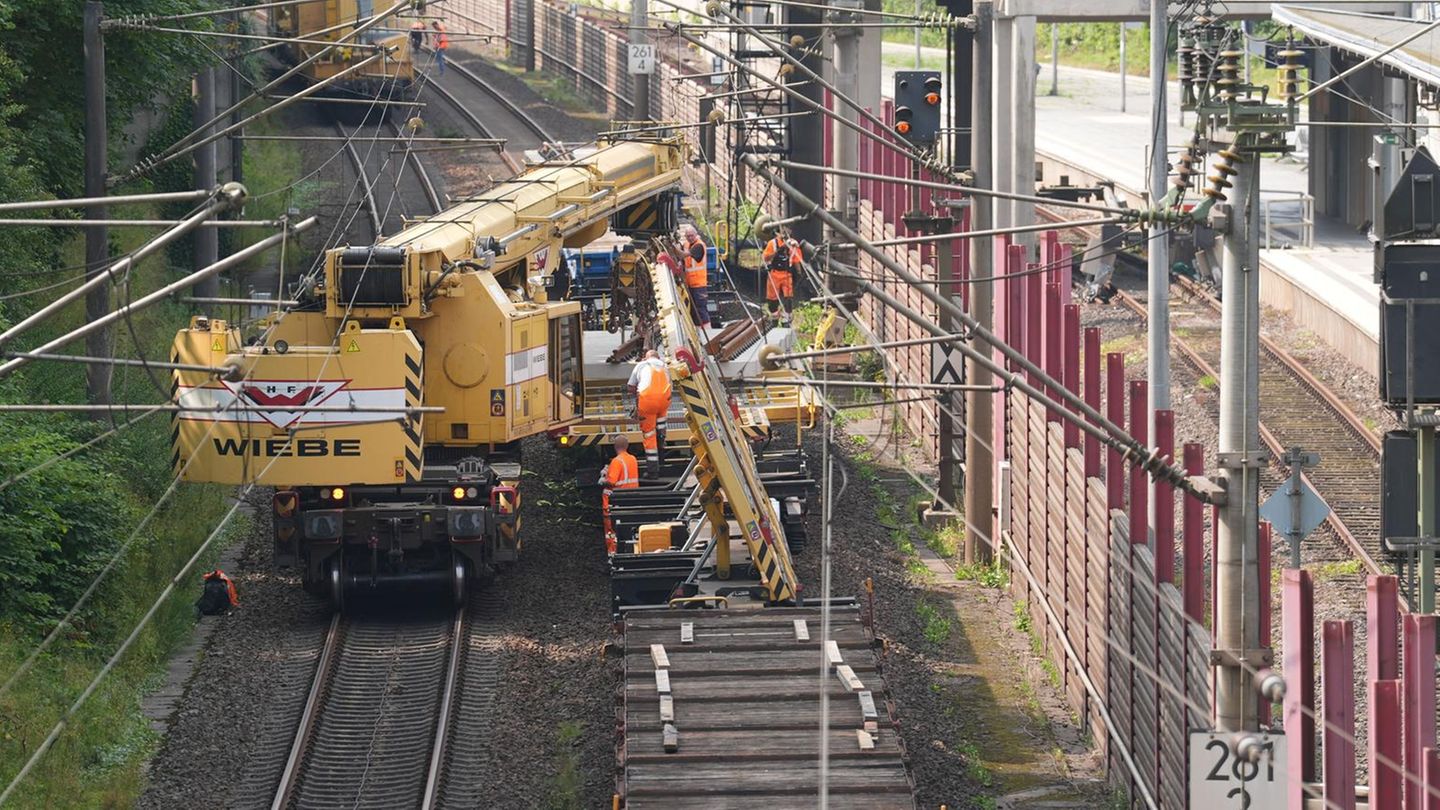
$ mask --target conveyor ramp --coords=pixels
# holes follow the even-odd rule
[[[625,681],[619,717],[622,738],[618,751],[620,805],[631,810],[684,807],[693,810],[745,807],[810,808],[818,806],[821,661],[824,653],[820,608],[768,608],[728,610],[671,610],[634,612],[626,616],[622,643]],[[830,635],[840,664],[830,665],[824,681],[829,700],[829,807],[838,810],[914,810],[913,788],[871,635],[856,606],[831,609]],[[666,752],[666,722],[674,724],[673,752]]]

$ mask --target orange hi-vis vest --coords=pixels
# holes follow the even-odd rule
[[[766,243],[762,253],[762,258],[766,268],[773,270],[777,269],[772,264],[772,258],[782,251],[786,251],[785,255],[788,259],[786,265],[792,268],[803,261],[803,255],[798,247],[790,248],[785,240],[777,236]]]
[[[634,455],[626,451],[617,454],[609,463],[606,473],[606,490],[617,489],[637,488],[640,482],[638,462]]]
[[[685,243],[685,281],[687,286],[692,288],[708,286],[708,276],[707,267],[708,249],[703,240],[697,237],[695,241]],[[699,245],[702,251],[701,259],[697,260],[690,255],[695,245]]]
[[[443,30],[436,30],[435,36],[436,40],[435,46],[437,50],[447,50],[448,48],[449,42],[447,33]]]

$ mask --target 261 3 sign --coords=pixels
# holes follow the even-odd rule
[[[1233,751],[1232,736],[1208,731],[1191,731],[1189,737],[1189,763],[1188,772],[1190,807],[1208,810],[1243,810],[1284,807],[1286,802],[1286,738],[1281,734],[1258,733],[1261,755],[1257,763],[1241,758]]]

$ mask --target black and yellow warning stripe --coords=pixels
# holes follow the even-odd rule
[[[623,235],[633,235],[638,232],[651,232],[657,229],[660,222],[660,198],[654,197],[638,202],[619,211],[614,215],[612,225],[615,231]]]
[[[423,413],[410,413],[404,423],[405,444],[404,451],[404,475],[407,482],[416,482],[421,479],[423,468],[422,437],[423,433]],[[405,363],[405,402],[407,408],[419,408],[422,404],[423,367],[419,350],[412,352],[407,349],[404,359]]]

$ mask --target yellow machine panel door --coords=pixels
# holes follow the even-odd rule
[[[511,350],[506,363],[507,386],[511,394],[511,434],[524,434],[530,432],[534,423],[549,423],[551,416],[552,401],[548,395],[550,362],[548,319],[545,313],[539,312],[513,321]]]
[[[583,361],[579,314],[571,314],[554,319],[550,323],[551,362],[550,375],[552,390],[554,420],[558,422],[568,421],[581,415],[583,384]]]

